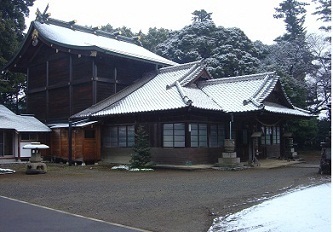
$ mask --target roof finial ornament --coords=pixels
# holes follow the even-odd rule
[[[47,22],[48,17],[52,16],[51,15],[50,13],[47,13],[48,7],[49,9],[49,5],[48,3],[43,13],[41,13],[41,12],[37,7],[36,16],[36,20],[41,21],[39,22],[44,23],[46,20]]]

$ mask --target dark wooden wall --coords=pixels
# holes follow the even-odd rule
[[[157,66],[151,63],[147,63],[127,58],[97,53],[97,56],[80,55],[80,51],[71,51],[71,53],[62,52],[56,49],[45,46],[41,46],[38,52],[31,61],[27,73],[28,90],[27,93],[27,109],[28,113],[33,113],[40,120],[44,122],[48,122],[67,121],[70,116],[85,109],[130,85],[135,81],[143,76],[145,72],[153,71]]]

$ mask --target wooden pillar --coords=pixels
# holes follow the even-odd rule
[[[117,69],[115,66],[114,71],[114,93],[117,93]]]
[[[45,93],[46,97],[45,101],[46,101],[45,107],[46,107],[45,111],[46,113],[45,117],[45,121],[48,121],[50,112],[49,111],[49,61],[46,61],[46,84]]]
[[[96,104],[97,102],[97,82],[96,84],[97,80],[97,67],[94,59],[93,58],[92,66],[92,70],[93,74],[92,79],[92,104]]]
[[[72,87],[73,79],[73,70],[72,55],[70,55],[69,58],[69,118],[72,114],[73,116],[73,85]]]

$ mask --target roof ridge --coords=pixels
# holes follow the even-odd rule
[[[271,78],[274,77],[272,74],[274,73],[267,73],[267,74],[264,79],[264,80],[261,84],[257,89],[253,95],[243,101],[243,105],[247,105],[250,102],[252,102],[255,106],[260,107],[264,106],[263,105],[261,101],[262,99],[263,93],[268,92],[267,91],[267,89],[270,88],[271,88],[271,83],[273,82],[268,83],[268,79],[270,79],[270,78],[274,79],[276,80],[277,78]],[[258,96],[261,91],[262,93],[260,96]],[[275,82],[276,84],[276,81]],[[266,85],[266,88],[265,87]]]
[[[197,74],[199,74],[205,67],[206,66],[202,63],[195,65],[187,74],[186,74],[181,78],[179,80],[181,85],[183,86],[187,84],[189,84],[187,83],[193,80],[192,78],[193,76],[197,76]],[[187,81],[188,80],[190,81]]]
[[[201,59],[200,61],[196,61],[188,63],[182,64],[177,64],[172,66],[164,67],[163,67],[159,69],[159,73],[164,73],[168,72],[177,71],[185,69],[187,69],[192,66],[196,64],[201,63]]]
[[[262,101],[271,93],[270,89],[271,91],[275,86],[278,80],[278,77],[276,76],[272,76],[273,78],[272,77],[269,83],[267,82],[266,89],[262,89],[265,87],[263,86],[261,90],[260,87],[256,93],[257,95],[257,100],[261,102]],[[267,78],[267,80],[270,76],[270,74]]]
[[[268,83],[268,80],[273,77],[275,76],[273,76],[269,74],[270,75],[265,76],[263,83],[259,86],[257,90],[251,97],[252,98],[258,100],[260,99],[258,98],[261,98],[256,96],[259,95],[260,92],[263,92],[263,93],[266,92],[267,88],[272,86],[271,85],[272,82]],[[268,87],[263,91],[263,90],[265,86]]]
[[[231,77],[224,77],[220,78],[210,79],[206,81],[205,82],[205,83],[210,84],[210,82],[230,82],[245,81],[249,80],[265,78],[267,75],[271,75],[276,73],[274,72],[266,72],[262,73],[252,74],[239,76]]]
[[[167,85],[166,87],[167,89],[173,87],[171,86],[175,86],[177,82],[182,86],[183,86],[183,82],[190,77],[196,75],[198,70],[196,69],[200,68],[200,72],[204,67],[202,61],[202,60],[198,61],[197,61],[189,63],[191,65],[184,65],[188,68],[190,68],[184,75],[172,83]],[[173,67],[166,67],[168,68],[172,68],[176,66],[171,66]],[[175,69],[175,71],[178,70],[182,70],[180,69]]]
[[[49,24],[57,26],[63,27],[74,30],[88,33],[103,37],[110,38],[118,40],[125,42],[132,43],[137,45],[142,46],[142,43],[140,41],[140,36],[129,37],[123,36],[122,36],[120,31],[112,32],[114,33],[101,30],[99,26],[97,27],[91,27],[79,25],[76,24],[76,20],[74,20],[67,22],[65,21],[52,18],[49,17],[50,14],[46,13],[42,14],[38,11],[37,12],[37,16],[35,20],[36,21],[42,24]]]

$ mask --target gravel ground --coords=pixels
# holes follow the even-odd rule
[[[166,170],[160,169],[148,172],[132,172],[111,170],[111,166],[106,165],[90,166],[69,166],[58,164],[48,164],[48,173],[39,175],[25,175],[25,165],[19,164],[5,165],[0,165],[0,168],[10,168],[17,170],[15,174],[0,175],[0,195],[33,203],[76,214],[153,231],[207,231],[212,224],[214,218],[236,212],[242,209],[258,203],[258,199],[263,199],[301,185],[311,185],[331,181],[330,176],[322,176],[317,174],[318,168],[303,165],[271,169],[258,169],[254,168],[237,171],[203,170]],[[319,155],[304,157],[307,163],[319,164]]]

